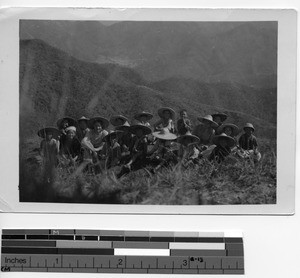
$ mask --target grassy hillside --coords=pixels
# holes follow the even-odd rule
[[[257,131],[260,136],[274,138],[276,134],[276,92],[273,88],[268,91],[262,91],[233,83],[205,83],[190,79],[182,79],[174,78],[154,83],[147,82],[137,73],[131,69],[113,64],[103,64],[89,63],[77,60],[69,55],[38,40],[20,40],[20,131],[22,140],[35,133],[38,129],[46,125],[55,125],[57,118],[67,115],[77,118],[83,116],[93,116],[98,114],[108,117],[115,114],[123,114],[130,118],[137,112],[141,110],[148,110],[155,115],[153,121],[157,120],[156,112],[159,107],[166,106],[172,107],[177,111],[183,108],[187,109],[193,121],[197,123],[196,117],[218,111],[226,111],[229,115],[229,121],[242,125],[246,122],[250,121],[257,127]]]

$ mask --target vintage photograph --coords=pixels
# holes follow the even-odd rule
[[[30,202],[157,205],[265,205],[277,203],[277,91],[278,21],[100,21],[20,19],[19,24],[19,202]]]

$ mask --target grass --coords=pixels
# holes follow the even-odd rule
[[[157,205],[203,205],[252,204],[276,204],[276,157],[275,146],[266,141],[261,143],[262,158],[259,163],[255,163],[251,160],[243,160],[233,156],[227,158],[222,164],[216,164],[203,160],[197,165],[187,168],[179,164],[172,168],[165,168],[154,174],[146,169],[142,169],[117,179],[115,174],[119,172],[120,166],[95,175],[83,170],[85,165],[78,167],[58,167],[53,174],[53,181],[45,182],[40,166],[33,160],[28,158],[32,157],[32,152],[24,153],[20,160],[20,200],[25,201],[44,202],[42,201],[56,202],[95,203],[128,204]]]

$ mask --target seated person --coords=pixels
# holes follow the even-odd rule
[[[60,119],[57,122],[57,126],[58,128],[61,132],[61,136],[65,136],[66,134],[66,133],[65,129],[70,126],[75,126],[76,128],[77,124],[76,120],[70,117],[64,117]]]
[[[146,158],[148,149],[148,145],[146,136],[151,133],[151,129],[148,127],[140,124],[138,125],[134,125],[130,127],[129,131],[134,135],[133,139],[133,143],[130,149],[130,155],[127,156],[126,163],[122,168],[120,173],[116,176],[119,178],[125,174],[129,173],[131,169],[132,170],[137,170],[141,168],[143,168],[146,163]]]
[[[219,125],[217,126],[221,126],[225,120],[226,120],[228,116],[226,114],[222,113],[215,113],[211,115],[213,119],[213,121],[214,121]]]
[[[82,160],[82,151],[80,142],[76,136],[76,127],[72,126],[70,126],[66,128],[66,136],[62,137],[60,141],[60,154],[62,158],[62,162],[65,164],[75,164],[75,162],[78,162]]]
[[[160,120],[155,123],[154,126],[154,130],[157,131],[167,128],[171,133],[175,133],[175,127],[174,123],[175,115],[175,111],[172,109],[167,107],[163,107],[158,110],[158,114],[160,118]]]
[[[200,146],[203,145],[208,146],[212,144],[212,140],[215,134],[215,130],[218,126],[218,124],[217,123],[213,121],[213,119],[211,115],[206,115],[208,116],[200,117],[198,119],[201,123],[195,127],[192,133],[193,135],[197,136],[200,140],[199,144]]]
[[[224,133],[218,135],[213,138],[213,142],[216,146],[213,150],[208,159],[211,161],[216,161],[214,162],[221,163],[231,152],[231,148],[235,145],[235,141],[233,137],[228,136]]]
[[[222,133],[226,133],[225,134],[231,137],[236,138],[236,137],[239,133],[239,129],[236,125],[229,123],[225,123],[218,127],[217,131],[216,132],[217,136],[218,135]]]
[[[125,124],[126,123],[128,123],[128,119],[125,117],[121,115],[114,115],[116,116],[112,116],[110,119],[110,123],[115,127],[121,126]]]
[[[253,152],[254,158],[257,162],[258,161],[261,159],[261,155],[259,151],[258,150],[258,146],[257,139],[253,134],[255,130],[253,125],[250,123],[246,123],[243,129],[245,133],[241,135],[238,141],[239,145],[239,147],[243,149],[245,151],[249,152],[249,154],[252,154]]]
[[[105,130],[109,125],[109,121],[106,119],[102,117],[97,117],[93,118],[88,121],[88,125],[90,129],[82,140],[81,143],[85,151],[84,155],[85,157],[83,158],[90,160],[91,158],[94,163],[95,163],[102,159],[103,158],[102,154],[102,150],[104,145],[103,138],[109,133]]]
[[[120,131],[111,131],[110,133],[103,138],[103,142],[105,142],[105,144],[103,150],[103,154],[105,155],[106,161],[106,168],[107,168],[113,167],[119,164],[121,157],[121,148],[118,142],[118,140],[122,134],[124,132]]]
[[[152,114],[148,112],[142,111],[142,112],[135,115],[134,118],[137,122],[139,124],[141,124],[147,126],[147,127],[151,128],[151,126],[149,122],[153,117],[153,115]]]
[[[128,122],[127,121],[124,125],[116,127],[116,131],[122,131],[122,132],[118,140],[118,142],[121,148],[121,152],[123,158],[124,157],[130,154],[130,150],[132,147],[134,143],[133,140],[134,136],[130,131],[130,126]]]
[[[78,122],[77,136],[80,142],[81,142],[81,141],[85,136],[90,129],[88,127],[88,123],[89,119],[83,116],[84,117],[82,117],[76,121]]]
[[[187,134],[181,136],[177,138],[177,142],[180,143],[180,148],[178,152],[178,156],[184,166],[188,166],[192,163],[197,163],[198,157],[200,152],[199,151],[196,146],[199,142],[200,141],[198,137],[193,135],[189,132],[185,133]]]
[[[157,139],[154,146],[150,152],[148,154],[151,162],[150,164],[155,167],[155,171],[162,167],[167,167],[172,164],[176,164],[178,162],[177,157],[174,151],[174,146],[175,146],[174,142],[177,138],[176,134],[171,133],[168,128],[164,128],[159,131],[155,132],[153,132],[153,136]]]
[[[191,122],[188,117],[187,113],[188,112],[184,109],[180,111],[180,118],[177,122],[177,131],[179,136],[184,135],[188,132],[191,132],[192,130],[192,126]]]

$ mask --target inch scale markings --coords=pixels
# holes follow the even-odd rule
[[[47,272],[120,273],[195,274],[244,274],[244,257],[243,240],[241,236],[231,236],[227,233],[203,232],[166,232],[132,231],[74,230],[2,230],[1,271],[30,272]]]

